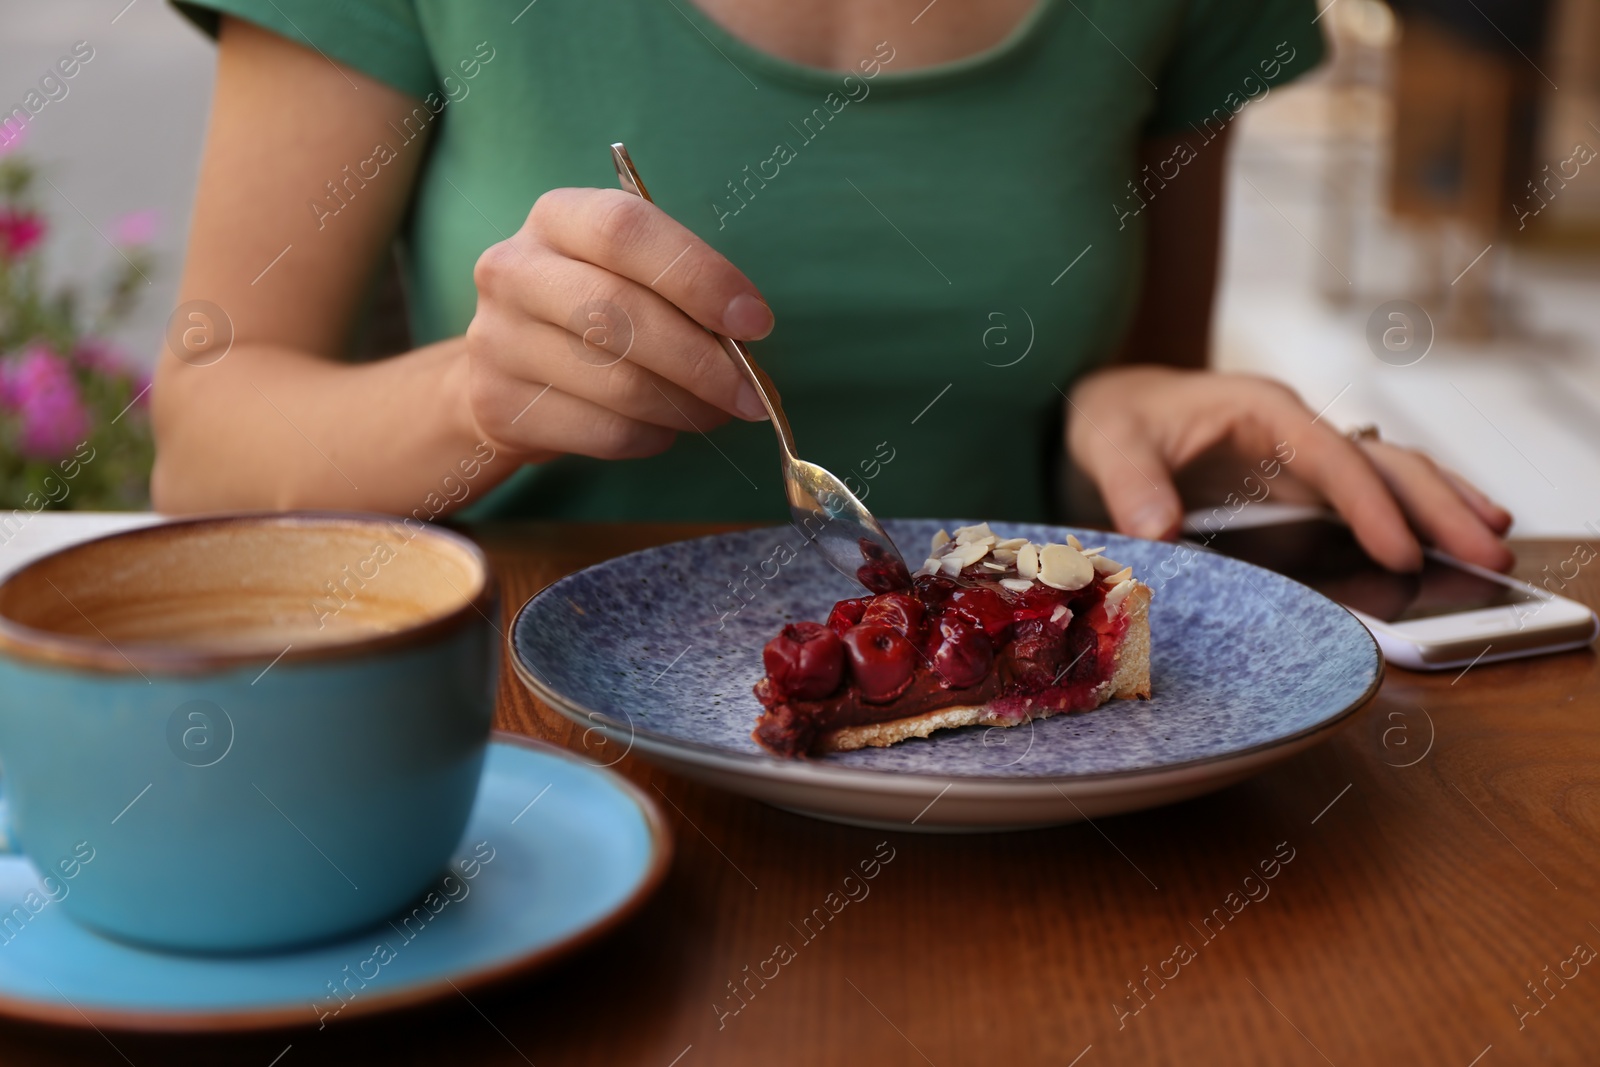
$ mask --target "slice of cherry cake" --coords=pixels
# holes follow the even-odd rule
[[[935,534],[930,555],[907,588],[838,602],[824,623],[791,623],[762,650],[766,673],[753,690],[765,709],[751,737],[775,755],[795,757],[890,744],[945,728],[974,725],[1013,726],[1038,718],[1095,708],[1112,698],[1149,698],[1149,588],[1132,577],[1132,571],[1068,535],[1067,544],[1034,544],[1022,538],[1002,539],[983,524]]]

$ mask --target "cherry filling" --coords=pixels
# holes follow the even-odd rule
[[[964,619],[983,632],[992,642],[1001,643],[1006,639],[1014,621],[1014,614],[1011,606],[1002,597],[996,587],[981,585],[958,589],[949,595],[943,606],[943,617],[955,616]]]
[[[776,754],[791,756],[807,753],[821,735],[841,727],[889,721],[955,705],[986,705],[1000,714],[1015,713],[1020,720],[1034,707],[1066,712],[1094,706],[1094,690],[1114,671],[1116,647],[1129,625],[1125,614],[1111,619],[1103,605],[1108,588],[1099,580],[1070,593],[1038,584],[1021,593],[1003,589],[991,577],[969,571],[955,579],[944,575],[918,576],[907,590],[888,591],[836,603],[825,625],[810,622],[792,623],[763,648],[767,674],[754,688],[765,709],[756,729],[756,739]]]

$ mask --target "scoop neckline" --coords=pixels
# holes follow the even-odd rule
[[[755,47],[723,27],[691,0],[668,0],[706,42],[743,75],[747,66],[773,79],[811,87],[822,86],[837,87],[841,80],[849,76],[866,77],[858,67],[838,70],[799,63]],[[876,89],[932,87],[984,71],[999,64],[1031,44],[1041,26],[1058,5],[1058,0],[1035,0],[1034,6],[999,42],[985,49],[959,59],[904,71],[882,70],[872,79]]]

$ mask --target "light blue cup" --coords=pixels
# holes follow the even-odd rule
[[[302,513],[200,519],[141,529],[85,543],[36,561],[0,583],[0,761],[13,845],[28,854],[44,878],[43,894],[84,925],[111,936],[160,948],[208,952],[265,951],[349,933],[399,912],[437,879],[462,834],[476,793],[491,723],[500,650],[490,619],[497,613],[492,577],[483,553],[463,536],[408,520],[345,514]],[[0,900],[0,923],[35,904]]]

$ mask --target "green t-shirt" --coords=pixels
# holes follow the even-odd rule
[[[949,515],[1022,521],[1051,517],[1064,389],[1111,351],[1127,326],[1142,269],[1143,206],[1182,174],[1230,115],[1318,62],[1323,48],[1312,0],[1044,0],[1000,45],[956,63],[900,71],[893,36],[844,73],[801,66],[743,44],[686,0],[505,0],[209,0],[185,10],[206,27],[227,11],[299,41],[424,101],[384,148],[406,152],[415,126],[435,129],[405,232],[413,333],[420,343],[464,333],[476,307],[472,267],[483,249],[518,230],[534,200],[551,187],[616,185],[608,144],[624,140],[658,204],[742,268],[771,303],[777,327],[752,349],[781,390],[801,455],[848,479],[878,516]],[[771,426],[736,421],[705,435],[685,433],[661,456],[613,463],[573,456],[525,469],[478,504],[474,513],[588,519],[785,519],[786,514]],[[1136,149],[1144,136],[1185,133],[1186,147],[1151,171],[1136,174]]]

